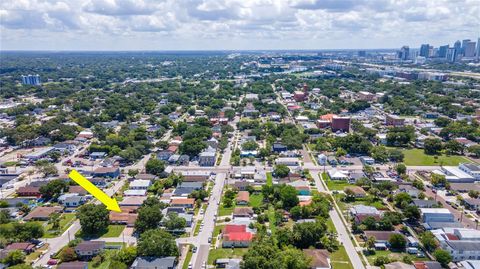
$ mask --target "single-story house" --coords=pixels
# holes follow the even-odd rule
[[[109,216],[109,221],[113,224],[120,224],[127,225],[127,227],[133,227],[138,216],[138,214],[134,213],[128,213],[121,211],[123,212],[116,212],[110,211]]]
[[[195,204],[195,199],[191,198],[172,198],[170,202],[170,205],[174,207],[175,207],[194,208]]]
[[[253,209],[250,207],[235,207],[233,211],[233,217],[249,217],[249,218],[253,217],[254,213]]]
[[[66,207],[77,207],[85,203],[86,199],[86,197],[85,196],[81,196],[75,193],[67,193],[62,195],[58,198],[58,202]]]
[[[37,220],[44,221],[48,220],[51,214],[56,213],[61,213],[62,211],[62,207],[58,206],[48,207],[43,206],[39,206],[39,207],[34,208],[31,212],[24,217],[24,221]]]
[[[366,197],[367,194],[363,188],[359,186],[347,186],[349,187],[345,187],[345,191],[347,190],[351,190],[356,198],[361,198]]]
[[[176,257],[171,256],[173,257],[164,257],[160,258],[154,257],[137,257],[132,264],[130,268],[131,269],[172,269],[176,268],[176,261],[177,263]]]
[[[312,259],[311,263],[310,268],[315,269],[331,269],[332,267],[330,261],[330,254],[327,250],[323,249],[303,249],[303,254],[304,252],[305,256],[309,257]]]
[[[95,177],[101,177],[114,178],[118,178],[120,175],[120,171],[118,167],[99,167],[93,171],[92,176]]]
[[[124,196],[142,196],[140,197],[146,196],[147,192],[147,190],[143,189],[129,189],[125,191],[124,192]]]
[[[16,192],[18,196],[25,197],[40,197],[41,195],[40,191],[40,187],[34,186],[22,186],[24,187],[19,187]]]
[[[235,247],[248,247],[251,243],[253,239],[253,234],[249,232],[246,231],[246,225],[240,225],[228,224],[224,227],[222,235],[223,238],[222,245],[224,248]]]
[[[146,196],[132,196],[128,197],[123,197],[125,198],[121,201],[119,203],[120,206],[139,207],[140,207],[147,198]]]
[[[80,243],[75,247],[75,252],[80,259],[90,259],[99,254],[105,247],[105,242],[103,241],[84,241]]]
[[[138,179],[133,181],[129,184],[129,189],[136,190],[147,190],[151,185],[152,184],[150,180],[142,180]]]
[[[27,242],[18,242],[16,243],[12,243],[6,246],[5,249],[6,251],[10,251],[19,250],[25,253],[26,254],[28,254],[34,251],[35,249],[35,245],[31,243]]]
[[[236,204],[239,205],[248,205],[249,201],[249,192],[247,191],[239,191],[236,198]]]
[[[376,239],[376,243],[387,243],[390,238],[393,234],[402,234],[394,231],[364,231],[364,238],[367,239],[371,237],[373,237]]]

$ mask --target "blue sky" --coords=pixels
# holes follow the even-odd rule
[[[65,0],[1,0],[0,5],[0,49],[5,50],[191,50],[241,49],[343,49],[366,48],[396,48],[405,44],[416,48],[423,42],[435,45],[452,44],[458,39],[477,39],[480,35],[480,0],[268,0],[93,0],[87,1]]]

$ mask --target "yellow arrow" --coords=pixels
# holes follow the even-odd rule
[[[73,170],[69,173],[69,177],[82,187],[96,198],[105,205],[107,209],[113,211],[117,212],[121,212],[121,210],[115,198],[111,198],[104,192],[97,187],[88,180],[75,170]]]

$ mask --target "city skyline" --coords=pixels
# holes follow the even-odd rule
[[[480,33],[480,2],[471,0],[453,1],[353,1],[349,0],[335,1],[297,0],[271,1],[170,1],[135,1],[93,0],[78,4],[73,1],[53,1],[3,1],[0,5],[1,29],[1,50],[90,50],[94,51],[163,50],[283,50],[354,49],[395,49],[405,45],[416,48],[427,42],[436,46],[451,44],[457,40],[469,39],[476,41]]]

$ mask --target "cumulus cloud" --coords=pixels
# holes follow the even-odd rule
[[[14,48],[27,43],[33,49],[40,43],[34,39],[63,38],[66,50],[70,47],[80,49],[90,40],[95,40],[99,44],[111,44],[120,45],[124,42],[129,44],[128,48],[132,47],[129,38],[136,41],[137,49],[151,49],[152,38],[158,38],[169,45],[168,49],[185,48],[193,49],[236,48],[242,49],[255,48],[259,45],[269,48],[304,48],[395,47],[411,43],[419,44],[425,42],[452,43],[455,39],[476,38],[480,24],[480,0],[437,0],[433,1],[411,0],[89,0],[82,5],[77,0],[2,0],[0,4],[1,35],[3,40],[2,48]]]

